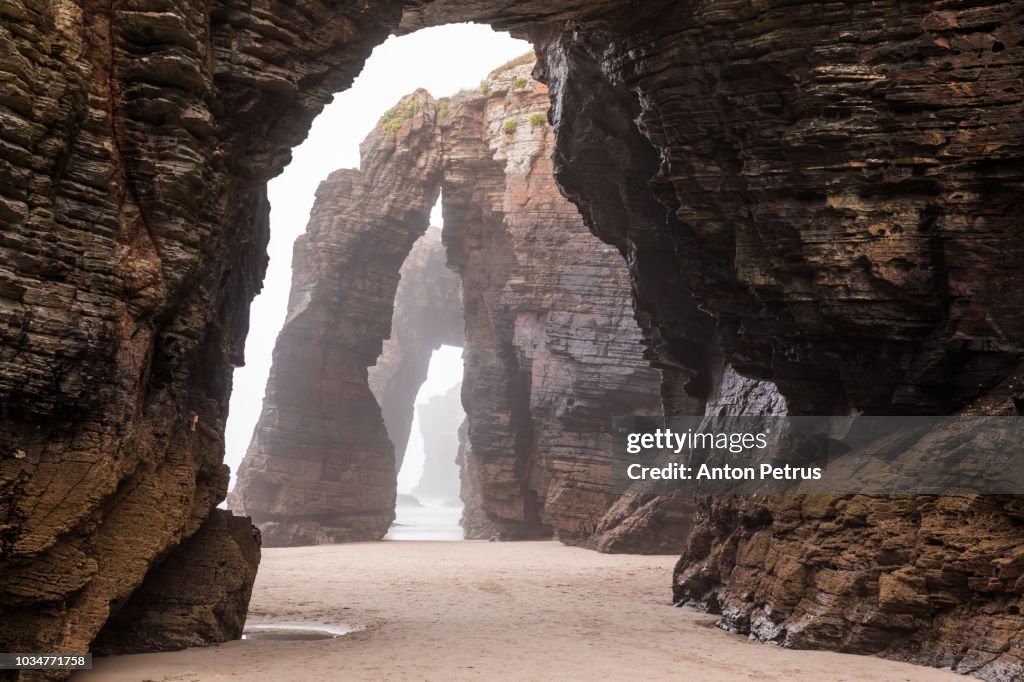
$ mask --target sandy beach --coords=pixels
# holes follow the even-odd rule
[[[93,670],[73,677],[74,682],[186,682],[234,680],[299,681],[333,680],[541,680],[646,679],[650,680],[905,681],[964,680],[954,673],[866,657],[825,652],[788,650],[753,643],[714,628],[712,616],[670,606],[668,583],[674,556],[603,555],[550,542],[505,543],[404,541],[265,550],[252,601],[250,623],[284,623],[338,627],[352,624],[362,629],[336,639],[313,641],[240,641],[202,649],[97,659]]]

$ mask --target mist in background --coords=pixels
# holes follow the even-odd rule
[[[418,405],[425,402],[432,396],[446,393],[451,388],[462,380],[463,371],[462,348],[445,345],[433,353],[428,372],[428,376],[418,392],[414,405]],[[397,490],[401,493],[410,493],[419,482],[424,468],[425,456],[424,440],[420,424],[420,411],[417,407],[414,411],[414,416],[404,460],[397,481]],[[453,444],[452,457],[454,461],[458,445],[457,441]]]
[[[225,461],[234,475],[248,447],[261,407],[276,337],[285,319],[291,276],[292,244],[304,232],[318,184],[337,168],[359,168],[359,145],[383,113],[405,95],[422,86],[435,98],[450,95],[461,89],[477,87],[492,69],[531,50],[530,44],[481,25],[455,24],[422,30],[408,36],[392,37],[375,49],[352,88],[336,95],[334,101],[317,117],[305,142],[293,150],[293,160],[283,173],[268,184],[271,213],[270,261],[263,290],[251,306],[251,325],[245,348],[246,367],[236,369],[227,425]],[[418,402],[446,390],[462,379],[461,349],[446,347],[434,354],[427,382],[417,398]],[[407,456],[413,458],[401,473],[399,490],[409,489],[418,481],[423,462],[422,443],[418,425],[414,423]],[[431,219],[434,225],[441,226],[440,208],[436,206]]]

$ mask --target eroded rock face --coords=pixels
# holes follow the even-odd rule
[[[457,458],[460,480],[460,497],[463,503],[463,512],[460,521],[464,538],[468,540],[479,539],[498,539],[498,532],[484,510],[477,467],[477,461],[472,455],[472,448],[468,436],[468,422],[464,420],[458,431],[459,447]]]
[[[446,152],[443,192],[446,242],[450,261],[462,277],[466,330],[464,397],[468,418],[468,432],[484,509],[503,539],[538,537],[554,532],[563,542],[586,545],[615,498],[611,488],[611,417],[634,414],[660,414],[659,374],[643,358],[640,331],[632,315],[626,267],[615,249],[596,240],[554,183],[551,154],[554,137],[547,119],[547,88],[530,77],[533,59],[525,58],[491,74],[478,91],[463,92],[449,100],[449,115],[440,119]]]
[[[93,644],[92,650],[97,654],[108,655],[178,649],[219,643],[241,638],[260,555],[260,535],[247,518],[233,516],[229,511],[218,509],[213,512],[197,532],[176,548],[153,569],[149,571],[143,583],[105,626]]]
[[[695,529],[676,569],[674,595],[678,602],[697,604],[722,615],[720,626],[784,646],[847,650],[933,664],[995,680],[1016,679],[1024,672],[1024,653],[1018,641],[1022,573],[1015,567],[1024,561],[1024,545],[1021,541],[1022,500],[1008,496],[813,495],[702,498],[697,501]],[[905,443],[881,444],[858,459],[859,464],[880,457],[893,462],[922,454]],[[965,414],[1014,414],[1005,385]],[[923,451],[927,460],[950,448],[939,427],[928,434],[934,445]],[[733,394],[751,396],[749,390]]]
[[[442,394],[436,395],[417,405],[425,457],[421,478],[411,493],[419,497],[457,501],[460,497],[459,430],[466,417],[461,402],[461,382]]]
[[[997,244],[1011,244],[1018,206],[1021,108],[1019,74],[1012,64],[1022,33],[1007,2],[943,11],[927,6],[884,20],[879,6],[821,12],[812,5],[667,7],[656,24],[623,16],[615,29],[583,23],[572,32],[545,37],[546,72],[556,96],[556,124],[564,120],[588,139],[610,132],[576,79],[581,74],[612,89],[637,92],[638,129],[659,153],[655,189],[673,212],[674,269],[667,270],[714,320],[715,343],[740,374],[775,381],[794,412],[949,413],[1000,382],[1018,362],[1022,335],[1015,294],[1003,295],[1021,255],[1012,244],[996,262]],[[594,191],[576,141],[562,136],[559,172],[602,234],[636,248],[635,277],[643,283],[642,262],[648,239],[644,227],[615,219],[618,206]],[[706,340],[671,322],[680,313],[661,308],[657,325],[670,348]]]
[[[380,406],[388,434],[394,447],[396,470],[400,470],[408,442],[417,392],[426,379],[433,352],[443,345],[463,346],[463,324],[458,278],[446,265],[446,256],[439,227],[427,231],[417,241],[401,268],[401,278],[395,298],[390,337],[384,342],[383,351],[369,372],[369,385]]]
[[[0,9],[0,334],[0,650],[83,652],[114,609],[138,587],[155,561],[198,530],[225,494],[228,474],[221,461],[232,365],[241,364],[249,301],[261,285],[268,225],[264,182],[282,167],[331,92],[348,85],[374,43],[382,41],[398,17],[398,6],[375,5],[372,12],[315,2],[308,13],[274,0],[255,8],[237,3],[46,2],[13,0]]]
[[[423,90],[401,100],[361,145],[361,170],[336,170],[319,188],[306,233],[296,240],[288,315],[276,344],[262,412],[231,498],[232,507],[250,515],[261,530],[266,547],[381,539],[394,519],[396,469],[394,453],[379,407],[369,387],[367,368],[375,363],[391,330],[392,310],[402,266],[417,239],[428,229],[429,213],[439,190],[440,157],[434,134],[435,103]]]
[[[801,648],[824,648],[871,654],[937,665],[995,680],[1020,678],[1023,669],[1019,633],[1021,600],[1018,565],[1021,561],[1020,525],[1022,516],[1020,500],[996,497],[841,497],[824,495],[761,499],[730,497],[707,500],[676,572],[674,593],[678,602],[699,604],[722,616],[720,626],[768,642]]]
[[[159,557],[197,530],[223,495],[222,436],[231,364],[240,362],[248,301],[260,285],[267,224],[264,182],[280,169],[331,91],[342,89],[389,30],[473,19],[530,33],[539,45],[555,105],[556,159],[561,184],[598,234],[626,254],[648,350],[667,378],[661,390],[670,412],[702,409],[712,386],[717,348],[740,375],[775,382],[792,412],[947,413],[1000,388],[1020,357],[1022,245],[1015,232],[1021,208],[1020,4],[995,0],[939,7],[932,3],[705,3],[594,1],[411,0],[369,3],[318,0],[147,4],[11,0],[0,6],[0,138],[0,264],[0,551],[0,649],[81,652]],[[894,619],[918,612],[907,595],[920,586],[937,611],[918,630],[929,644],[909,656],[940,664],[969,660],[957,652],[1001,649],[986,633],[1021,630],[1021,616],[990,571],[1011,579],[1018,562],[993,553],[973,556],[954,540],[940,554],[898,555],[913,570],[887,586],[829,581],[838,602],[875,617],[883,600]],[[1010,546],[1020,546],[1020,524],[1011,501],[988,500],[951,514],[898,506],[863,517],[869,527],[908,522],[903,539],[929,538],[924,522],[959,524],[965,538],[1005,527]],[[727,549],[726,537],[745,541],[743,500],[721,500],[716,513],[702,515],[679,576],[696,556]],[[718,572],[708,582],[741,595],[803,557],[799,540],[750,556],[749,570]],[[799,535],[833,529],[778,502],[755,514],[758,523]],[[857,550],[866,562],[887,560],[880,536],[840,533],[827,548],[837,558]],[[1018,676],[1005,656],[975,670],[990,680]],[[825,631],[836,622],[831,613],[807,613],[802,632]],[[843,648],[869,651],[867,630],[851,629]],[[537,528],[537,503],[528,503],[522,528]],[[761,594],[742,609],[763,610],[768,598]],[[512,420],[520,425],[523,399],[517,392]],[[837,647],[836,638],[815,635],[814,642]]]
[[[626,253],[653,360],[666,367],[666,412],[684,412],[702,401],[709,412],[728,413],[751,402],[782,405],[759,385],[736,386],[731,399],[713,402],[718,354],[743,377],[771,381],[793,414],[947,414],[962,409],[1017,409],[1011,395],[1024,337],[1018,315],[1020,246],[1013,234],[1021,206],[1021,131],[1024,127],[1019,69],[1022,45],[1020,8],[1005,2],[943,8],[925,4],[898,13],[882,5],[843,7],[704,3],[660,8],[660,20],[625,14],[573,25],[571,31],[533,32],[543,61],[539,74],[552,87],[557,176],[596,232]],[[1010,498],[724,498],[700,500],[689,544],[676,571],[676,598],[722,611],[722,626],[785,645],[839,648],[947,666],[995,680],[1021,677],[1020,648],[1011,632],[1022,627],[1016,566],[1023,542],[1018,501]],[[672,304],[662,299],[658,285],[672,283],[687,293]],[[636,191],[632,171],[645,168],[652,182]],[[670,210],[667,219],[644,203],[652,196]],[[1005,407],[987,405],[998,392]]]

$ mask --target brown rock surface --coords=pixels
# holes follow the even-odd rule
[[[382,120],[361,146],[361,170],[337,170],[320,185],[306,233],[296,241],[288,315],[276,344],[262,412],[232,495],[232,507],[250,515],[262,531],[265,546],[312,544],[381,539],[394,519],[396,474],[394,454],[379,407],[369,387],[367,368],[375,363],[391,330],[392,311],[401,267],[417,239],[427,230],[430,210],[436,198],[440,159],[434,136],[435,103],[423,90],[401,100]]]
[[[625,254],[650,357],[666,370],[662,394],[669,412],[701,412],[712,389],[718,353],[741,375],[774,382],[793,413],[950,413],[1000,387],[1021,358],[1021,241],[1017,236],[1022,195],[1021,6],[1005,0],[944,3],[676,2],[417,0],[384,3],[268,0],[163,3],[9,0],[0,7],[0,405],[0,649],[81,652],[158,559],[198,529],[224,494],[226,476],[220,464],[230,365],[240,363],[247,302],[259,287],[268,222],[264,182],[281,168],[329,94],[350,82],[367,53],[392,30],[471,19],[529,32],[542,50],[543,76],[552,88],[558,178],[594,230]],[[970,669],[992,680],[1020,677],[1003,633],[1021,630],[1022,617],[1002,576],[1013,576],[1022,531],[1014,500],[875,502],[873,514],[835,512],[840,520],[872,531],[840,532],[825,546],[828,556],[882,565],[889,557],[881,529],[897,523],[901,548],[920,538],[921,553],[895,556],[898,567],[914,567],[887,582],[829,580],[833,603],[863,618],[917,619],[913,590],[924,589],[936,610],[917,624],[921,646],[895,655]],[[835,527],[778,501],[748,517],[749,500],[722,499],[700,519],[680,575],[710,551],[728,555],[751,526],[794,534],[792,542],[768,543],[775,533],[763,532],[739,563],[752,569],[717,573],[707,585],[754,597],[737,611],[736,621],[768,604],[756,585],[772,583]],[[564,507],[533,500],[551,471],[527,472],[522,456],[504,460],[501,516],[524,533],[537,532]],[[876,629],[846,626],[846,640],[824,635],[838,623],[834,612],[805,612],[802,642],[874,651]],[[510,392],[509,422],[490,431],[505,446],[529,453],[527,391]],[[495,388],[522,387],[496,370],[521,359],[508,345],[494,348]],[[929,523],[956,526],[964,538],[1001,536],[996,543],[947,541],[932,534]],[[509,249],[493,262],[498,277],[513,276]],[[998,652],[977,665],[974,652]]]
[[[1019,644],[1019,617],[1022,601],[1019,570],[1011,568],[1024,560],[1020,531],[1024,509],[1020,498],[996,495],[888,496],[818,494],[778,496],[727,496],[697,499],[695,528],[676,570],[674,595],[678,602],[697,604],[721,615],[719,626],[784,646],[845,650],[933,664],[995,680],[1016,679],[1024,673],[1024,652]],[[869,481],[872,460],[935,468],[936,453],[951,452],[963,442],[955,424],[933,427],[920,441],[933,443],[922,449],[908,433],[887,446],[883,440],[871,450],[830,462],[830,468],[851,467]],[[1010,414],[1011,401],[994,402],[968,411],[972,414]],[[732,395],[744,400],[764,393],[734,380]]]
[[[427,375],[433,352],[443,345],[463,346],[463,323],[458,278],[446,265],[446,255],[439,228],[426,231],[415,243],[400,272],[401,278],[395,298],[390,337],[384,342],[383,351],[369,372],[369,385],[380,406],[389,437],[395,448],[396,470],[400,470],[410,433],[416,396]]]
[[[264,182],[280,169],[331,92],[349,83],[372,45],[384,39],[397,14],[395,6],[364,13],[317,4],[317,13],[294,12],[275,0],[256,9],[232,3],[49,2],[12,0],[0,6],[0,421],[0,651],[84,652],[116,606],[129,598],[156,560],[197,531],[226,492],[227,472],[221,463],[232,364],[241,364],[249,301],[261,285],[268,221]]]
[[[106,655],[178,649],[219,643],[241,638],[260,555],[260,535],[247,518],[234,516],[228,511],[218,509],[211,514],[201,528],[149,571],[143,583],[105,626],[93,644],[92,650],[97,654]]]
[[[801,648],[827,648],[929,663],[994,680],[1019,679],[1024,655],[1019,643],[1021,598],[1018,570],[1011,567],[1021,564],[1020,500],[994,496],[888,497],[814,495],[760,498],[725,497],[703,500],[695,529],[676,570],[676,600],[699,604],[722,616],[718,625],[763,641]]]
[[[563,542],[586,545],[614,498],[611,488],[611,417],[620,415],[660,413],[659,376],[642,357],[641,334],[631,311],[626,268],[615,249],[600,242],[587,230],[576,208],[562,197],[553,181],[551,154],[554,137],[547,119],[547,89],[529,76],[533,59],[523,58],[493,72],[478,91],[462,92],[451,99],[449,115],[440,119],[446,156],[443,189],[445,236],[450,262],[462,276],[466,331],[464,399],[468,417],[468,432],[484,509],[504,539],[535,537],[554,532]]]

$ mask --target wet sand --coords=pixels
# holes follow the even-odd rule
[[[735,680],[808,681],[918,681],[965,680],[951,672],[866,657],[814,651],[797,651],[756,644],[714,628],[714,616],[670,606],[671,556],[604,555],[551,542],[506,543],[392,541],[265,551],[251,605],[250,622],[333,627],[359,625],[362,629],[336,639],[305,641],[247,640],[202,649],[97,659],[93,671],[73,676],[75,682],[205,681],[432,680],[575,680],[620,679],[730,681]]]

